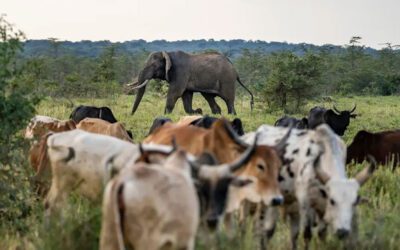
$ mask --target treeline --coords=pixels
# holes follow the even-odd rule
[[[212,49],[212,42],[206,41],[201,49],[193,53],[199,53],[203,51],[218,51],[228,56],[235,65],[243,81],[258,93],[263,93],[262,97],[271,107],[275,106],[281,108],[290,109],[290,106],[297,107],[305,100],[320,95],[347,94],[356,95],[395,95],[400,94],[400,54],[398,49],[390,44],[380,50],[371,50],[362,45],[361,37],[353,37],[348,44],[341,46],[317,46],[311,45],[301,46],[301,50],[285,49],[279,49],[270,53],[260,48],[242,48],[237,56],[231,56],[229,51]],[[36,41],[29,41],[24,44],[25,52],[19,55],[18,65],[24,68],[24,74],[26,82],[35,85],[38,92],[45,95],[58,96],[95,96],[100,97],[122,92],[122,84],[130,82],[138,73],[142,67],[150,51],[142,48],[128,53],[123,44],[114,44],[107,42],[81,42],[77,44],[84,45],[81,53],[66,53],[69,42],[60,42],[55,39],[51,39],[45,42],[49,44],[45,49],[34,52],[31,47],[27,51],[27,45]],[[161,41],[157,50],[170,50],[172,45],[186,42],[164,42],[169,46],[163,47]],[[237,39],[238,44],[248,43],[257,45],[257,42],[246,42]],[[236,44],[234,40],[226,43]],[[37,56],[26,56],[29,54],[37,54]],[[192,48],[197,48],[201,43]],[[215,42],[218,45],[221,41]]]
[[[135,53],[143,51],[159,51],[163,50],[170,51],[181,50],[187,52],[197,52],[207,50],[212,50],[219,51],[232,58],[236,58],[241,56],[243,49],[256,50],[266,54],[278,51],[291,51],[299,55],[303,54],[305,50],[317,51],[324,48],[328,48],[332,50],[336,53],[345,49],[341,46],[329,45],[318,46],[311,44],[304,43],[296,44],[282,42],[248,41],[240,39],[232,40],[221,40],[217,41],[212,39],[206,40],[187,40],[175,41],[157,40],[153,41],[137,40],[122,42],[118,42],[114,43],[109,41],[81,41],[77,42],[63,41],[59,41],[53,37],[47,40],[29,40],[24,43],[24,50],[23,54],[25,57],[50,55],[55,48],[58,55],[71,55],[89,57],[97,57],[103,53],[104,49],[113,46],[117,47],[123,53]],[[376,50],[369,48],[364,48],[365,52],[372,55],[376,54]]]

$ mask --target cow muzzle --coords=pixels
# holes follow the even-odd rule
[[[271,201],[271,205],[274,206],[278,206],[283,204],[284,200],[285,199],[281,196],[277,196],[279,197],[274,197]]]
[[[350,233],[349,230],[341,228],[340,230],[339,228],[336,232],[336,234],[339,239],[343,239],[347,237],[349,234]]]
[[[218,218],[214,217],[209,217],[211,218],[207,218],[206,222],[207,222],[208,229],[212,231],[215,231],[218,225]]]

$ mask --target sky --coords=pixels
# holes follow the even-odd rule
[[[7,14],[6,19],[25,33],[28,39],[46,39],[51,37],[63,40],[79,41],[84,40],[100,40],[123,41],[142,39],[150,41],[159,39],[172,40],[211,39],[220,40],[238,39],[272,41],[295,43],[330,44],[342,45],[347,44],[352,36],[362,36],[362,44],[376,48],[381,48],[383,43],[390,42],[394,45],[400,44],[400,0],[394,0],[67,0],[0,0],[0,14]]]

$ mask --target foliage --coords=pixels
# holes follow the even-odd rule
[[[298,111],[301,106],[316,93],[316,89],[320,75],[320,57],[314,54],[308,53],[302,57],[300,57],[291,52],[283,52],[279,53],[273,53],[270,57],[268,63],[271,70],[264,89],[265,99],[269,105],[269,107],[277,107],[284,110],[286,114],[287,110]],[[291,108],[288,107],[291,103]]]
[[[29,215],[30,208],[31,195],[27,188],[28,184],[27,180],[24,176],[25,172],[24,168],[26,161],[22,154],[24,146],[19,131],[25,127],[30,117],[32,117],[35,110],[34,105],[38,103],[38,98],[30,93],[29,85],[22,83],[21,73],[19,68],[17,67],[15,58],[22,47],[21,40],[25,38],[22,32],[14,29],[14,27],[5,20],[4,16],[0,16],[0,115],[1,119],[0,130],[0,226],[9,226],[13,224],[16,230],[24,230],[23,226],[14,220],[23,218]]]

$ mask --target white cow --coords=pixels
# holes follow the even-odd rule
[[[117,172],[127,165],[132,165],[140,155],[139,148],[137,145],[109,136],[90,133],[78,129],[70,131],[50,135],[47,141],[47,147],[48,157],[50,161],[52,178],[51,188],[47,195],[45,202],[45,206],[50,211],[62,205],[70,192],[74,191],[92,200],[99,200],[104,187],[114,171]],[[169,146],[153,145],[142,145],[147,150],[153,149],[168,154],[173,149]]]
[[[163,164],[155,164],[137,163],[124,169],[109,182],[104,193],[102,225],[100,240],[100,250],[113,250],[131,248],[137,250],[182,249],[194,249],[194,242],[199,220],[199,203],[191,175],[190,167],[183,151],[179,150],[168,157]]]

